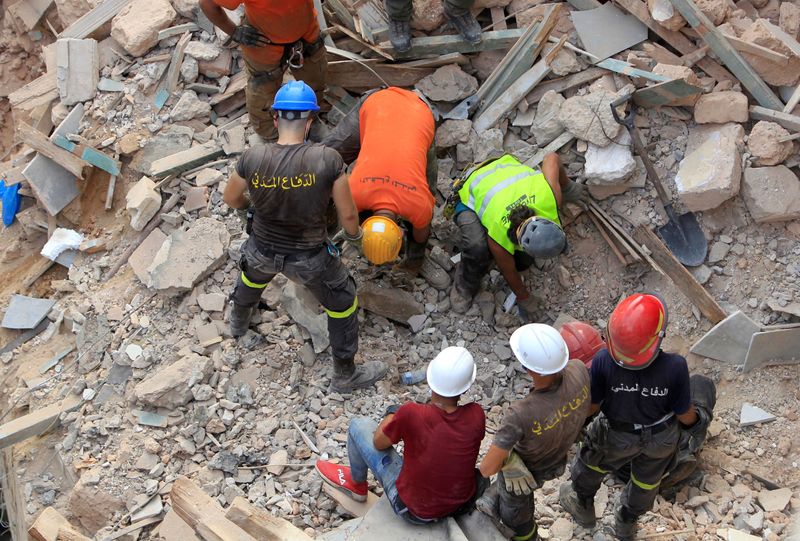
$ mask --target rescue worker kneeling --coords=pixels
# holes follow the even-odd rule
[[[582,527],[590,528],[595,525],[594,496],[606,475],[630,464],[630,478],[621,494],[615,517],[614,533],[618,539],[629,540],[635,538],[637,518],[652,508],[660,483],[678,448],[681,428],[692,433],[705,430],[706,409],[693,406],[690,394],[690,379],[686,361],[682,356],[661,351],[668,321],[667,307],[659,297],[649,294],[635,294],[620,302],[610,316],[607,327],[608,348],[598,352],[593,359],[590,371],[591,385],[591,413],[603,411],[588,427],[586,438],[572,466],[572,482],[560,486],[559,497],[561,504]]]
[[[314,91],[303,82],[292,81],[284,85],[277,93],[272,108],[279,137],[277,143],[255,146],[243,153],[226,187],[223,198],[226,204],[235,209],[253,208],[252,233],[242,248],[241,269],[232,297],[233,307],[230,316],[231,333],[235,338],[244,335],[248,329],[252,313],[269,281],[279,273],[309,289],[326,310],[334,365],[331,390],[342,393],[369,386],[386,374],[387,366],[378,360],[355,366],[354,358],[358,348],[358,307],[355,281],[339,258],[338,251],[326,237],[326,211],[332,198],[345,233],[345,239],[358,246],[362,235],[341,156],[334,150],[305,140],[318,107]]]

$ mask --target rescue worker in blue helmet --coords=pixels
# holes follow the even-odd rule
[[[309,289],[327,312],[333,362],[333,372],[330,387],[333,392],[344,393],[369,386],[386,374],[387,366],[381,362],[370,362],[356,365],[354,360],[358,347],[358,306],[355,281],[339,258],[338,249],[327,239],[326,212],[332,198],[347,241],[359,247],[362,234],[342,158],[334,149],[306,141],[315,114],[319,109],[314,91],[304,82],[292,81],[279,88],[272,106],[273,120],[278,132],[278,142],[254,146],[242,154],[224,191],[223,200],[232,209],[251,209],[252,219],[248,221],[249,237],[243,246],[239,274],[232,296],[233,306],[230,313],[231,334],[238,338],[247,332],[252,314],[269,282],[279,273]]]
[[[521,318],[527,320],[536,306],[535,298],[524,284],[520,272],[530,267],[534,260],[557,257],[566,248],[566,239],[559,216],[559,209],[567,202],[585,203],[589,196],[583,185],[570,180],[559,156],[553,152],[545,155],[540,172],[525,165],[509,154],[482,163],[466,171],[456,185],[445,213],[452,214],[460,232],[461,260],[456,269],[455,281],[450,294],[451,307],[458,313],[465,313],[479,289],[493,257],[501,273],[516,296]]]

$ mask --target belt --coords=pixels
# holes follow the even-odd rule
[[[294,251],[286,253],[272,250],[256,242],[255,243],[256,248],[261,255],[269,259],[278,258],[285,261],[293,261],[299,259],[304,259],[309,258],[319,253],[325,246],[325,244],[321,244],[312,248]]]
[[[670,416],[668,419],[660,421],[651,425],[645,425],[615,421],[608,418],[609,427],[615,430],[629,433],[640,434],[647,431],[651,434],[655,434],[660,432],[669,428],[675,423],[675,416]]]

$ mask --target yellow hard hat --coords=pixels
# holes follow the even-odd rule
[[[378,265],[393,261],[397,258],[402,246],[403,234],[400,228],[395,221],[383,216],[371,216],[362,223],[363,235],[362,245],[364,254],[369,261],[373,264]]]

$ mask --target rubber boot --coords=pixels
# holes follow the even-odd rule
[[[393,19],[389,18],[389,38],[392,45],[398,53],[404,53],[410,50],[411,46],[411,35],[410,22]]]
[[[511,538],[512,541],[536,541],[539,539],[538,534],[538,525],[534,523],[532,529],[525,533],[513,535]]]
[[[478,44],[481,40],[481,28],[475,17],[468,12],[460,16],[453,16],[445,11],[446,18],[464,39],[473,45]]]
[[[635,537],[637,529],[637,517],[631,514],[626,508],[621,506],[615,511],[615,524],[614,528],[615,536],[621,541],[632,541]]]
[[[595,511],[593,502],[593,498],[581,498],[575,491],[570,481],[562,484],[559,489],[559,500],[562,507],[571,514],[574,520],[583,527],[589,529],[593,528],[596,522]]]
[[[369,361],[356,366],[353,359],[338,359],[334,358],[334,368],[330,386],[331,392],[344,393],[349,393],[357,389],[369,387],[377,381],[384,377],[388,370],[388,366],[384,363],[380,361]]]
[[[249,327],[250,320],[252,316],[253,307],[247,307],[234,303],[229,316],[230,329],[232,337],[238,338],[246,334]]]

